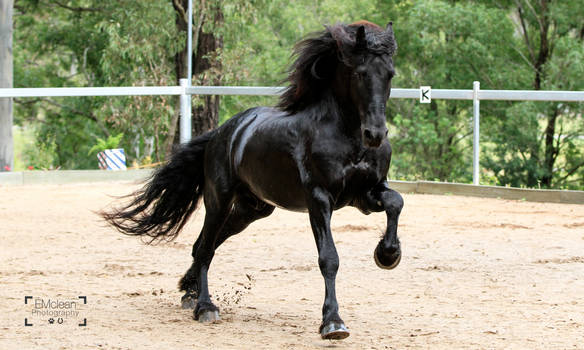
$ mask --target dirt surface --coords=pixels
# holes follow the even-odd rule
[[[190,264],[191,245],[200,230],[204,213],[201,209],[174,243],[155,246],[144,246],[139,239],[124,236],[105,226],[93,212],[107,206],[113,199],[107,195],[123,195],[138,187],[129,183],[102,183],[81,185],[0,187],[0,349],[317,349],[321,348],[352,349],[455,348],[584,349],[584,206],[538,203],[450,196],[406,195],[399,230],[404,255],[400,265],[393,271],[379,270],[371,257],[386,220],[384,213],[365,216],[350,207],[334,213],[332,227],[341,263],[337,279],[337,291],[341,314],[352,334],[344,341],[322,341],[317,333],[325,287],[317,264],[317,253],[306,214],[276,210],[273,215],[252,225],[219,248],[210,271],[210,290],[223,315],[220,324],[200,324],[192,319],[192,311],[181,309],[177,282]],[[50,319],[32,311],[78,311],[78,315]],[[65,301],[62,305],[49,310],[47,300]],[[87,304],[78,296],[86,296]]]

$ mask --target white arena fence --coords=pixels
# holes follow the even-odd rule
[[[261,96],[280,95],[285,87],[212,86],[189,86],[189,79],[180,79],[181,86],[116,87],[89,87],[67,88],[22,88],[0,89],[0,98],[53,97],[100,96],[174,95],[181,96],[181,106],[180,137],[182,143],[190,141],[191,119],[191,95],[248,95]],[[543,91],[521,90],[481,90],[479,82],[475,81],[472,89],[432,89],[430,95],[431,99],[473,100],[473,185],[479,185],[479,146],[480,124],[480,100],[534,101],[584,102],[584,91]],[[392,88],[390,98],[415,99],[422,99],[421,89],[411,89]]]

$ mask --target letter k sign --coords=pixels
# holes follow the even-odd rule
[[[429,86],[420,86],[420,103],[430,103],[431,101],[431,87]]]

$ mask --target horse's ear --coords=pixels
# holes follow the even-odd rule
[[[360,25],[357,30],[356,37],[356,41],[355,48],[358,49],[363,49],[363,50],[367,48],[367,44],[365,32],[365,27],[362,25]]]
[[[386,32],[390,35],[392,39],[394,39],[393,22],[391,21],[390,20],[386,26]]]
[[[391,21],[390,20],[386,26],[386,32],[389,36],[390,41],[389,39],[390,54],[394,54],[397,48],[397,44],[395,38],[393,28],[393,22]]]

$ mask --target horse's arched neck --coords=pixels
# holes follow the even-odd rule
[[[349,89],[346,85],[346,80],[344,81],[334,81],[330,90],[331,97],[335,102],[339,119],[343,130],[348,136],[352,136],[361,137],[361,124],[358,110],[356,105],[352,102]]]

